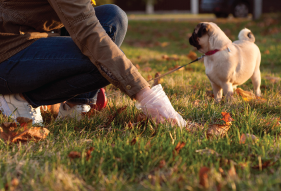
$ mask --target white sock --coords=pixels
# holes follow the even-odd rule
[[[21,97],[20,94],[14,94],[14,96],[16,100],[26,102],[26,100]]]

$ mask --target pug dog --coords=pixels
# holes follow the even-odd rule
[[[203,22],[198,24],[189,40],[190,44],[198,49],[199,52],[205,54],[204,60],[205,70],[206,74],[210,80],[214,95],[216,101],[221,101],[223,92],[228,101],[232,97],[235,87],[244,83],[250,78],[251,78],[256,96],[261,96],[260,84],[261,84],[260,64],[261,60],[261,54],[259,49],[255,43],[255,38],[252,32],[248,29],[241,30],[238,36],[239,40],[232,42],[220,28],[215,23],[207,22]]]

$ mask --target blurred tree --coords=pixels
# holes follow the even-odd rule
[[[145,1],[146,5],[146,13],[149,14],[153,14],[154,12],[154,4],[155,4],[159,1],[161,0],[142,0]]]

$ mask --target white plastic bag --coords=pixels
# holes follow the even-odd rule
[[[142,110],[146,116],[149,116],[156,119],[157,122],[164,122],[166,118],[166,120],[170,120],[177,123],[181,128],[185,127],[187,123],[186,122],[179,113],[177,113],[171,104],[169,99],[163,90],[161,84],[155,85],[157,86],[152,87],[150,93],[143,98],[143,99],[136,103],[137,108]]]

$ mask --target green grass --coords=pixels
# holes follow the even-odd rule
[[[144,190],[198,190],[203,189],[199,182],[199,170],[204,166],[211,168],[209,179],[209,190],[215,190],[218,184],[222,190],[281,190],[280,125],[275,126],[281,111],[280,82],[274,84],[264,78],[268,75],[281,77],[281,51],[280,38],[281,24],[280,15],[270,15],[274,20],[267,17],[255,22],[236,20],[232,22],[225,20],[217,20],[217,24],[235,41],[240,30],[245,27],[251,29],[256,38],[256,42],[262,53],[261,71],[262,75],[262,96],[268,100],[264,103],[246,102],[237,96],[232,104],[224,103],[216,104],[213,99],[206,95],[206,91],[211,90],[211,85],[204,72],[204,66],[202,62],[193,64],[183,71],[177,72],[164,78],[162,84],[174,107],[184,118],[203,125],[207,128],[208,124],[218,123],[222,112],[229,112],[234,120],[225,138],[210,139],[206,138],[206,130],[191,133],[184,129],[173,128],[168,124],[155,125],[152,121],[147,121],[129,128],[128,122],[137,123],[137,117],[141,112],[134,107],[134,102],[111,85],[106,88],[109,96],[109,107],[90,118],[86,118],[82,121],[68,120],[49,123],[45,125],[50,131],[49,136],[44,140],[37,143],[30,142],[26,145],[16,144],[8,145],[0,140],[0,190],[4,190],[7,184],[12,191],[11,180],[15,178],[19,179],[19,185],[15,186],[15,190]],[[186,56],[193,49],[188,42],[188,37],[198,22],[184,21],[131,21],[122,49],[134,64],[139,64],[141,72],[145,78],[158,72],[166,72],[170,68],[176,65],[182,65],[190,61]],[[245,144],[239,144],[239,137],[244,133],[254,134],[260,139],[256,142],[249,141]],[[109,115],[116,113],[117,109],[127,105],[126,110],[117,116],[110,124],[102,128],[107,122]],[[261,161],[269,160],[276,163],[262,170],[251,168]],[[175,54],[182,59],[179,61],[162,61],[161,56],[166,54],[170,56]],[[199,154],[196,150],[211,148],[219,154]],[[173,154],[178,141],[187,143],[178,154]],[[67,155],[72,151],[77,151],[82,154],[81,158],[71,159]],[[240,87],[248,91],[252,91],[253,84],[249,81]],[[232,177],[227,173],[233,164],[238,176]],[[86,152],[90,147],[94,147],[91,158],[86,161]],[[170,42],[165,48],[158,45],[164,42]],[[143,71],[145,67],[151,67],[153,71],[147,72]],[[159,166],[161,160],[165,160],[165,165]],[[199,105],[194,104],[194,100],[200,100]],[[7,121],[4,117],[0,117],[1,122]],[[270,54],[264,54],[265,50],[269,50]],[[136,144],[130,143],[136,138]],[[246,164],[243,169],[240,164]]]

